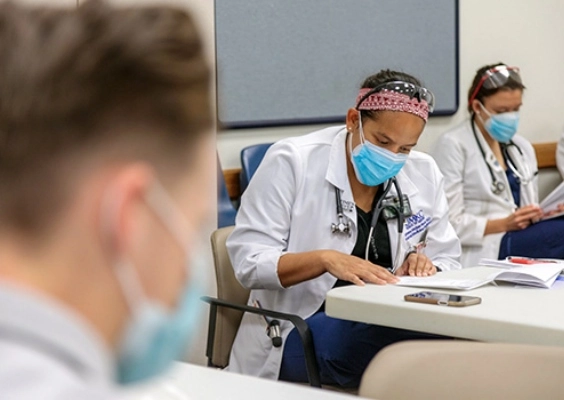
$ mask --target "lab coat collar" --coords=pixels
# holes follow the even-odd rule
[[[351,197],[353,196],[351,191],[347,173],[347,158],[346,154],[347,148],[346,144],[347,134],[348,133],[345,126],[336,128],[338,129],[337,134],[332,141],[328,167],[326,174],[326,180],[336,187],[342,190],[346,193],[351,192]]]
[[[14,341],[35,351],[45,353],[46,357],[51,357],[67,365],[85,381],[92,384],[110,386],[114,379],[113,357],[109,349],[85,319],[56,301],[30,289],[23,288],[0,282],[0,340]]]

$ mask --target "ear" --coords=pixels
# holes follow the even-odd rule
[[[471,107],[474,113],[477,114],[481,115],[482,111],[482,109],[480,101],[476,99],[474,99],[473,101],[472,99]]]
[[[146,207],[146,195],[156,180],[153,168],[143,163],[135,163],[120,167],[112,173],[105,185],[99,206],[99,217],[102,239],[107,245],[113,256],[117,257],[127,251],[131,243],[133,234],[139,222],[140,211]]]
[[[357,129],[358,129],[359,123],[359,111],[354,108],[350,108],[347,112],[346,119],[346,127],[347,131],[352,132]]]

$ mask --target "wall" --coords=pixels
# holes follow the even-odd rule
[[[431,147],[435,139],[443,132],[464,119],[467,115],[465,108],[466,93],[475,72],[480,66],[490,63],[500,61],[520,67],[523,79],[527,89],[522,110],[520,133],[533,142],[555,141],[564,127],[564,97],[562,93],[564,86],[564,74],[562,70],[564,63],[564,48],[561,44],[564,38],[561,17],[564,13],[564,2],[557,0],[540,0],[533,2],[529,0],[460,0],[460,109],[454,116],[431,118],[417,148],[424,151]],[[270,142],[289,136],[299,135],[316,130],[320,126],[298,126],[291,127],[239,130],[218,133],[218,149],[223,168],[239,168],[239,152],[244,146],[261,142]],[[209,9],[203,13],[206,19],[213,20],[213,15]],[[213,31],[206,31],[206,35],[213,37]],[[359,77],[352,77],[351,82],[357,82]],[[416,75],[417,71],[415,66],[412,72]]]

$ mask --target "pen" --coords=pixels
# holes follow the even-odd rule
[[[427,244],[427,239],[428,229],[429,228],[425,229],[419,242],[415,247],[418,254],[422,253],[423,249],[425,248]]]
[[[511,263],[529,265],[533,264],[552,263],[556,263],[558,262],[554,260],[540,259],[525,257],[508,256],[506,259]]]

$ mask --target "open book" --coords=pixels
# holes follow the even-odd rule
[[[539,205],[545,215],[540,219],[542,220],[556,218],[564,215],[564,211],[557,206],[564,203],[564,182],[563,182],[558,186],[549,194],[546,197]]]
[[[534,266],[539,264],[552,263],[557,263],[564,264],[564,260],[560,259],[541,258],[537,258],[521,257],[518,256],[514,257],[510,256],[505,259],[500,260],[496,259],[481,258],[478,264],[479,266],[496,267],[494,268],[513,269],[518,267],[529,266]]]
[[[564,265],[556,263],[530,265],[523,267],[516,267],[511,269],[498,271],[484,278],[470,279],[459,279],[448,277],[443,277],[439,274],[429,277],[400,277],[400,281],[395,285],[425,288],[431,288],[461,290],[470,290],[491,283],[497,284],[502,282],[526,286],[544,288],[550,288],[557,278],[563,269]]]

